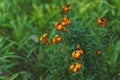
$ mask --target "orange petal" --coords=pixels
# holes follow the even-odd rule
[[[75,67],[73,70],[73,72],[77,72],[79,69]]]
[[[73,64],[71,64],[69,68],[71,69],[69,70],[74,70],[72,69],[76,66]]]
[[[42,37],[43,37],[43,39],[47,38],[48,34],[49,33],[44,33]]]
[[[63,26],[62,25],[58,25],[57,28],[57,30],[62,30],[63,28]]]

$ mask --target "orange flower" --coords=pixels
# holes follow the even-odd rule
[[[59,42],[63,39],[59,36],[59,37],[55,39]]]
[[[70,6],[71,6],[72,3],[70,1],[67,5],[63,5],[62,8],[62,9],[64,12],[65,13],[71,10]]]
[[[69,20],[65,23],[68,25],[69,25],[73,22],[70,20]]]
[[[57,43],[61,41],[62,39],[62,37],[58,35],[54,35],[56,36],[54,38],[53,36],[52,43]]]
[[[57,22],[53,25],[56,27],[61,23]]]
[[[57,42],[55,38],[53,38],[52,41],[52,43],[56,43]]]
[[[97,24],[104,26],[106,26],[106,18],[103,18],[100,16],[97,21]]]
[[[67,5],[63,5],[62,8],[62,9],[64,12],[65,13],[66,13],[72,9]]]
[[[45,33],[40,37],[40,41],[42,41],[42,40],[47,38],[48,34],[46,33]]]
[[[40,38],[40,40],[45,46],[47,43],[50,44],[50,41],[47,40],[48,33],[44,33]]]
[[[63,19],[62,17],[62,22],[60,23],[64,26],[71,24],[72,22],[66,15]]]
[[[72,54],[72,58],[77,59],[83,54],[83,51],[81,50],[75,50]]]
[[[62,17],[62,21],[65,22],[70,19],[66,16],[63,18]]]
[[[62,30],[63,29],[63,25],[60,23],[56,22],[54,25],[57,30]]]
[[[63,28],[63,24],[62,26],[61,24],[57,26],[57,30],[62,30]]]
[[[61,25],[66,26],[67,24],[68,19],[69,20],[67,16],[66,16],[63,18],[62,19]]]
[[[75,63],[70,65],[70,70],[74,72],[78,72],[79,68],[80,70],[82,66],[83,65],[77,62]]]
[[[76,53],[76,52],[75,50],[72,54],[72,58],[77,59],[79,58],[81,54],[80,53]]]
[[[61,24],[62,26],[66,26],[66,23],[62,21]]]
[[[56,22],[54,25],[57,30],[63,30],[63,27],[72,23],[72,21],[66,16],[63,18],[62,19],[61,24],[60,22]]]
[[[82,49],[78,50],[74,50],[77,52],[75,53],[80,53],[82,55],[84,53]]]
[[[99,55],[103,52],[101,50],[97,50],[96,54],[97,53]]]
[[[62,40],[62,37],[58,35],[55,35],[55,37],[57,41],[58,42]]]
[[[77,62],[75,63],[77,68],[80,69],[82,66],[82,64],[80,64]]]

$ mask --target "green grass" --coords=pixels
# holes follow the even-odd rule
[[[120,26],[119,28],[120,22],[120,0],[92,0],[94,1],[86,0],[64,0],[60,1],[54,0],[0,0],[0,80],[63,80],[116,80],[120,80],[120,68],[119,70],[120,62]],[[69,65],[76,61],[71,57],[71,53],[72,53],[76,44],[80,44],[84,52],[83,56],[78,60],[83,66],[77,73],[73,73],[73,72],[69,70]],[[63,39],[58,45],[52,44],[43,46],[39,41],[39,37],[45,32],[49,33],[49,39],[52,39],[53,35],[60,34]],[[56,30],[54,27],[54,23],[61,20],[65,16],[69,16],[72,21],[71,25],[67,27],[68,32],[64,33]],[[68,3],[66,2],[73,2],[72,6],[72,10],[68,13],[64,14],[60,7],[63,5]],[[105,17],[107,20],[107,25],[108,26],[104,27],[97,25],[96,21],[99,16]],[[103,52],[101,55],[97,55],[95,51],[99,49]],[[64,51],[59,50],[64,47]]]

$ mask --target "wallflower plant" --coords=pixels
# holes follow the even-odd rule
[[[48,77],[51,79],[53,78],[57,80],[58,80],[56,77],[59,77],[59,80],[64,79],[65,80],[79,80],[77,79],[84,80],[96,80],[99,75],[99,79],[97,80],[103,80],[103,77],[106,78],[105,77],[105,76],[101,74],[105,73],[105,70],[103,69],[106,69],[105,60],[106,62],[105,56],[103,56],[105,52],[104,51],[105,46],[102,42],[106,41],[104,37],[107,36],[107,31],[105,26],[107,26],[106,22],[106,18],[98,17],[98,20],[96,17],[96,21],[93,22],[97,24],[93,26],[95,27],[83,27],[85,26],[81,24],[80,21],[73,21],[71,16],[67,14],[67,13],[71,14],[70,13],[72,10],[71,5],[67,5],[69,4],[62,6],[62,10],[63,10],[65,16],[58,22],[54,23],[53,25],[56,31],[55,30],[55,35],[51,38],[52,44],[46,47],[52,47],[46,52],[52,52],[51,56],[49,56],[49,60],[51,60],[47,62],[49,67],[48,66],[49,71],[50,69]],[[94,75],[93,79],[91,79],[89,78],[93,75]],[[99,33],[102,31],[103,33],[103,35]],[[100,44],[101,46],[97,45]],[[53,75],[52,76],[52,77],[49,76]],[[105,27],[100,27],[103,26]],[[96,27],[97,26],[99,27]],[[63,33],[64,32],[66,33]],[[53,60],[55,61],[52,61]],[[100,65],[102,66],[99,66]],[[60,73],[57,73],[58,72]],[[62,76],[59,76],[60,75]]]
[[[72,23],[72,19],[71,21],[68,16],[66,16],[62,18],[61,22],[56,22],[54,25],[57,30],[63,30],[65,32],[66,31],[64,27],[71,24]],[[80,58],[81,56],[82,54],[83,56],[83,50],[81,49],[79,43],[77,46],[76,44],[76,49],[73,51],[71,55],[72,55],[72,58],[76,60]],[[81,67],[78,68],[76,67],[77,65],[82,66],[82,64],[80,64],[76,62],[76,63],[70,65],[70,70],[74,71],[72,72],[77,72]],[[101,17],[99,17],[97,21],[97,24],[104,26],[106,26],[106,19]],[[62,37],[58,35],[54,35],[56,36],[52,38],[52,43],[55,43],[56,44],[62,40]],[[41,36],[43,37],[40,37],[40,41],[44,40],[43,41],[43,43],[46,44],[47,42],[47,33],[45,33]],[[66,13],[70,11],[70,7],[69,9],[70,5],[64,5],[66,6],[62,6],[63,11]],[[99,51],[98,49],[97,54],[100,55],[101,53],[100,49]]]
[[[120,22],[119,18],[120,8],[120,4],[119,0],[96,0],[92,1],[80,0],[75,0],[66,4],[66,0],[56,1],[58,0],[1,0],[0,3],[0,80],[120,80],[120,53],[120,26],[119,28]]]

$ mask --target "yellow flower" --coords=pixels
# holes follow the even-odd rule
[[[45,46],[47,43],[50,44],[50,40],[49,42],[47,38],[48,37],[48,33],[44,33],[40,38],[40,40]]]
[[[72,53],[72,58],[77,59],[79,58],[81,54],[75,51]]]
[[[83,65],[77,62],[75,63],[70,65],[69,69],[74,72],[78,72],[78,70],[80,70],[82,66]]]
[[[79,49],[81,50],[75,50],[77,54],[78,53],[83,54],[84,53],[83,50]]]
[[[72,58],[77,59],[83,54],[83,50],[75,50],[74,52],[73,50],[72,57]]]

